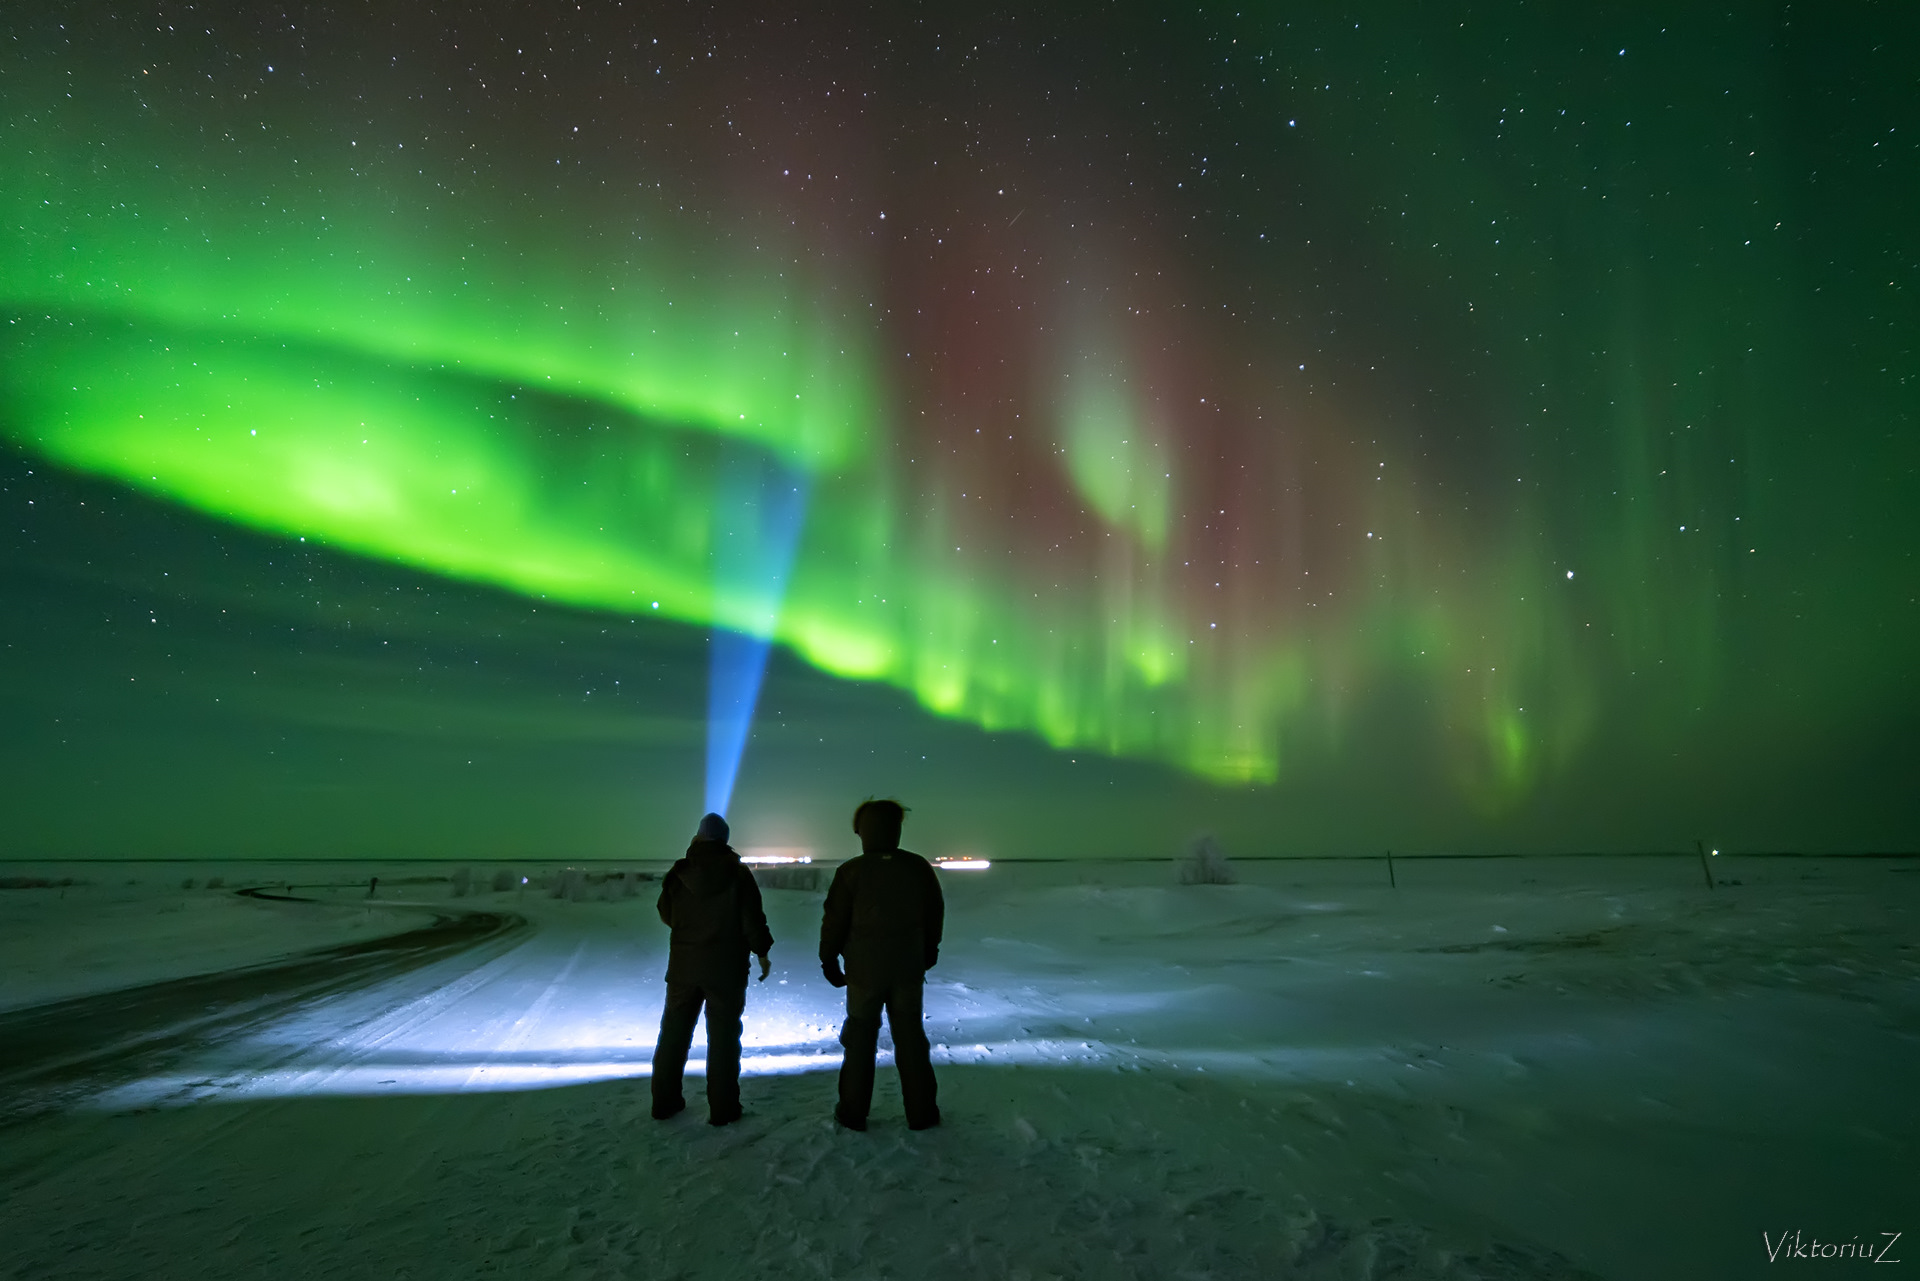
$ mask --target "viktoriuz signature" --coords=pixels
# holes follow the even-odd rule
[[[1821,1242],[1816,1238],[1803,1241],[1801,1232],[1797,1230],[1789,1236],[1784,1230],[1777,1243],[1763,1230],[1763,1238],[1771,1263],[1781,1258],[1835,1258],[1868,1259],[1875,1263],[1899,1263],[1899,1258],[1889,1257],[1889,1253],[1903,1233],[1897,1232],[1884,1232],[1879,1235],[1886,1238],[1885,1243],[1863,1242],[1857,1238],[1847,1242]]]

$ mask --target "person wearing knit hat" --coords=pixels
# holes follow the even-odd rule
[[[666,1000],[652,1063],[652,1117],[663,1121],[684,1110],[683,1075],[692,1037],[704,1005],[707,1035],[707,1096],[710,1124],[723,1127],[742,1116],[739,1085],[741,1032],[750,954],[758,958],[762,983],[769,974],[772,942],[756,880],[728,843],[731,832],[724,818],[711,812],[702,818],[687,852],[665,876],[657,906],[660,919],[671,929]]]

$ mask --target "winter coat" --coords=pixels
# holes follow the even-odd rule
[[[917,978],[936,964],[944,926],[944,902],[936,871],[924,858],[906,850],[868,852],[838,867],[825,901],[820,948],[822,964],[833,965],[844,954],[846,979],[853,985],[876,984],[903,978]]]
[[[667,872],[657,904],[660,919],[672,929],[666,980],[671,983],[744,983],[748,974],[748,954],[765,954],[773,943],[764,912],[759,888],[751,872],[726,843],[696,839],[683,857]]]

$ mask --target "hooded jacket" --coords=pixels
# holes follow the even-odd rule
[[[685,855],[665,876],[657,907],[661,919],[672,930],[666,980],[670,983],[746,983],[749,954],[765,954],[774,943],[768,927],[757,882],[728,844],[695,838]]]

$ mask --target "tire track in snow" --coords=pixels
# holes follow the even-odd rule
[[[105,1094],[190,1063],[210,1048],[239,1040],[339,994],[360,990],[506,940],[529,925],[525,918],[513,913],[450,911],[393,904],[385,908],[429,911],[429,923],[377,938],[300,953],[278,961],[116,990],[7,1012],[0,1023],[0,1124],[24,1119]],[[315,902],[286,895],[240,890],[241,896],[292,902]]]

